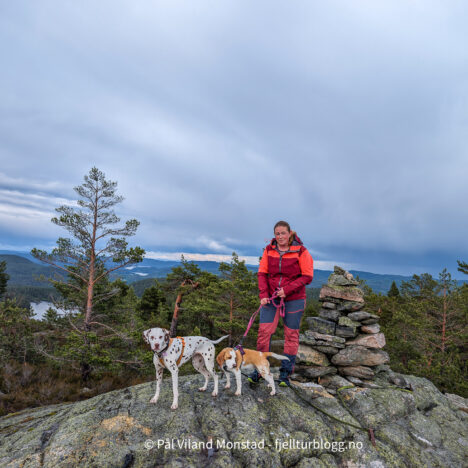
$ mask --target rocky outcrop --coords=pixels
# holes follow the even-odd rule
[[[337,374],[322,377],[337,392],[334,396],[317,383],[303,383],[291,388],[277,388],[277,395],[271,397],[265,383],[250,385],[243,376],[243,396],[235,397],[233,389],[222,390],[217,398],[210,397],[210,387],[206,393],[196,391],[204,379],[199,375],[182,376],[179,380],[179,410],[170,411],[172,394],[170,377],[164,379],[160,399],[157,405],[148,404],[156,386],[153,382],[103,394],[81,402],[42,407],[23,411],[0,418],[0,467],[120,467],[274,467],[369,467],[373,468],[462,467],[468,456],[467,414],[442,394],[427,379],[393,373],[386,365],[375,368],[374,382],[379,388],[349,388],[350,382]],[[367,431],[353,426],[374,429],[375,447],[371,442]],[[395,382],[410,389],[395,388]]]

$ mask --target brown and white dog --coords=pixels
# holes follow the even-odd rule
[[[225,348],[217,355],[216,360],[226,377],[227,381],[224,389],[230,388],[230,375],[226,370],[235,374],[237,387],[235,395],[241,395],[241,369],[251,369],[256,368],[259,373],[268,383],[268,385],[271,389],[270,395],[275,395],[275,388],[273,376],[270,372],[270,365],[267,359],[270,356],[280,360],[288,360],[288,357],[269,352],[261,352],[244,348],[245,353],[242,357],[241,351],[231,348]]]
[[[153,361],[156,372],[156,390],[155,395],[151,398],[150,403],[156,403],[159,397],[164,367],[171,371],[173,391],[173,401],[171,409],[177,409],[178,405],[178,368],[192,357],[193,367],[205,377],[205,383],[198,391],[205,391],[207,388],[209,377],[212,376],[214,383],[213,397],[217,396],[218,392],[218,377],[214,369],[214,363],[215,349],[214,344],[218,343],[229,336],[229,334],[215,341],[199,336],[178,337],[170,338],[169,330],[161,328],[151,328],[143,332],[144,340],[151,346],[151,350],[154,352]]]

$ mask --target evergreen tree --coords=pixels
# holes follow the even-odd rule
[[[199,278],[200,286],[190,297],[187,301],[187,306],[193,319],[192,326],[197,326],[203,334],[205,329],[208,336],[213,337],[229,334],[229,344],[233,344],[245,331],[250,317],[258,306],[257,279],[255,273],[248,270],[244,261],[240,261],[236,253],[232,253],[231,263],[221,263],[219,267],[220,275],[206,274]],[[251,329],[251,338],[255,337],[255,329]]]
[[[400,293],[395,281],[393,281],[389,290],[387,294],[388,297],[400,297]]]
[[[401,291],[402,295],[409,297],[424,299],[428,299],[433,297],[437,292],[439,286],[437,281],[431,275],[427,273],[423,273],[422,275],[413,275],[412,279],[408,282],[404,281],[401,284]]]
[[[99,304],[109,300],[115,295],[122,294],[122,285],[117,285],[110,282],[109,275],[113,272],[128,265],[143,261],[144,250],[139,247],[129,248],[126,238],[135,234],[139,223],[136,219],[127,220],[124,227],[114,226],[120,221],[112,208],[123,201],[123,197],[116,195],[117,183],[106,179],[104,173],[93,167],[84,178],[84,184],[73,188],[79,196],[78,207],[64,205],[55,209],[61,216],[52,218],[53,223],[64,228],[71,234],[72,238],[58,238],[56,247],[50,254],[42,250],[34,249],[30,252],[34,257],[52,266],[63,273],[63,277],[56,277],[52,281],[65,298],[68,307],[77,309],[79,313],[75,318],[74,323],[70,322],[73,330],[70,335],[78,345],[74,347],[75,357],[79,356],[83,381],[87,380],[92,369],[91,360],[96,358],[96,348],[100,335],[110,330],[119,337],[125,336],[110,326],[99,312]]]
[[[372,294],[364,296],[367,308],[376,312],[381,317],[380,326],[385,335],[387,343],[386,347],[391,359],[390,364],[394,370],[426,377],[432,381],[442,390],[467,395],[468,391],[466,342],[468,338],[468,290],[466,286],[460,287],[451,278],[450,274],[445,270],[440,273],[438,281],[428,274],[416,275],[408,282],[403,282],[401,290],[403,294],[399,297],[391,297]]]
[[[468,264],[467,262],[457,261],[458,265],[458,271],[459,271],[465,274],[468,274]]]
[[[138,308],[141,319],[147,323],[153,320],[157,314],[160,304],[164,304],[166,301],[163,291],[160,284],[155,279],[155,284],[152,286],[145,289],[141,298]]]
[[[31,319],[33,315],[31,309],[19,307],[15,299],[6,299],[0,303],[0,322],[2,325],[0,328],[0,362],[4,363],[9,360],[14,360],[25,364],[33,351],[32,326]]]
[[[0,264],[0,299],[6,291],[7,285],[8,279],[9,281],[9,276],[6,272],[6,261],[1,261]]]
[[[200,277],[206,277],[205,273],[199,268],[197,264],[185,260],[184,256],[182,254],[181,259],[182,266],[172,268],[172,272],[167,275],[165,285],[166,290],[177,295],[173,298],[174,306],[174,310],[170,328],[170,337],[176,337],[179,317],[179,312],[183,309],[181,306],[183,298],[190,294],[200,286]]]

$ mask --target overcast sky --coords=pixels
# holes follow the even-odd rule
[[[228,256],[233,251],[255,260],[271,237],[274,223],[282,218],[290,222],[312,254],[317,268],[343,267],[381,273],[409,274],[427,272],[437,275],[445,267],[457,277],[456,260],[468,260],[468,3],[464,1],[239,1],[38,1],[0,1],[0,249],[28,250],[33,247],[49,247],[66,232],[50,223],[55,207],[77,200],[73,188],[94,165],[116,182],[125,200],[116,210],[123,220],[136,217],[142,224],[130,243],[144,247],[152,258],[178,258],[180,252]]]

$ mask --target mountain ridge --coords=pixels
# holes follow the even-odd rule
[[[7,260],[7,272],[10,276],[9,285],[14,286],[20,285],[29,286],[48,285],[47,281],[39,283],[33,279],[33,275],[43,274],[47,276],[53,274],[53,267],[43,265],[28,253],[16,251],[12,254],[0,249],[0,261]],[[121,278],[129,284],[135,283],[140,280],[153,278],[158,279],[164,278],[174,267],[182,265],[180,261],[151,259],[145,258],[141,263],[121,269],[111,276],[112,279]],[[399,288],[402,282],[411,280],[411,276],[388,274],[381,274],[356,270],[349,270],[354,276],[366,281],[366,283],[374,292],[386,294],[394,280]],[[314,269],[314,280],[309,287],[314,288],[321,288],[327,281],[333,270]],[[217,274],[220,262],[210,261],[189,261],[196,264],[203,270]],[[246,265],[249,270],[257,272],[258,267],[251,265]],[[32,275],[28,274],[27,268],[32,268]],[[459,285],[467,282],[458,280]],[[23,262],[25,258],[29,263]]]

